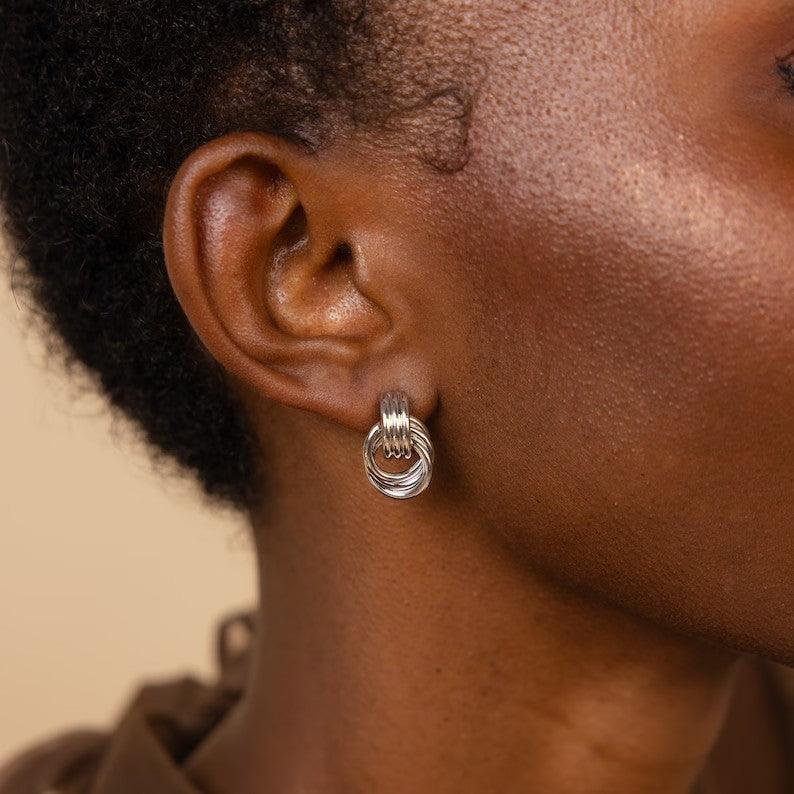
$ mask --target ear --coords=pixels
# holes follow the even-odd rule
[[[360,183],[367,175],[327,154],[314,155],[276,136],[256,133],[231,133],[201,146],[181,166],[171,186],[166,207],[163,232],[167,271],[177,297],[198,338],[229,374],[258,395],[286,405],[312,411],[363,432],[377,417],[378,397],[384,391],[400,387],[410,396],[412,413],[421,418],[432,410],[436,396],[425,365],[412,345],[410,302],[399,290],[398,268],[390,268],[381,225],[389,221],[372,212]]]

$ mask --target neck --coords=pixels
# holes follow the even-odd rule
[[[426,499],[395,504],[376,494],[357,502],[328,475],[296,489],[297,470],[271,490],[281,495],[256,522],[261,579],[258,637],[247,691],[236,710],[190,760],[188,771],[204,790],[218,794],[289,794],[293,792],[504,792],[535,791],[597,794],[618,791],[667,794],[690,792],[721,727],[730,693],[733,665],[721,655],[555,585],[499,548],[490,533]]]

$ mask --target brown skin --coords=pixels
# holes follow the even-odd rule
[[[740,651],[794,663],[794,536],[790,496],[794,467],[794,104],[775,69],[775,58],[794,50],[794,5],[780,0],[486,2],[444,0],[416,5],[414,21],[429,33],[405,58],[474,41],[482,82],[472,116],[467,167],[448,175],[424,166],[399,133],[350,132],[314,156],[270,135],[237,132],[203,146],[183,165],[170,191],[164,226],[168,274],[191,325],[244,399],[267,455],[266,504],[253,518],[262,578],[260,645],[244,703],[190,761],[191,775],[214,794],[287,792],[687,792],[701,772],[723,721]],[[377,418],[377,395],[398,386],[410,395],[413,413],[429,422],[438,468],[430,490],[412,502],[393,503],[376,493],[363,477],[361,438]]]

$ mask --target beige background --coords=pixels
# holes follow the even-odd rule
[[[255,577],[245,526],[233,515],[209,512],[185,483],[162,480],[119,419],[111,419],[100,398],[79,393],[53,364],[47,364],[39,339],[24,330],[23,296],[13,297],[7,276],[0,279],[0,360],[2,364],[2,405],[0,433],[0,762],[23,744],[76,724],[105,724],[115,716],[138,681],[187,671],[208,676],[214,668],[212,627],[222,612],[252,604]]]

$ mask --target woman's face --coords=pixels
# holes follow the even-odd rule
[[[794,50],[794,3],[777,0],[566,0],[517,2],[441,0],[431,13],[469,36],[478,62],[485,65],[469,132],[470,159],[465,169],[434,181],[433,216],[418,230],[433,268],[417,277],[416,300],[426,302],[426,339],[439,381],[439,474],[463,510],[548,575],[678,629],[794,661],[794,523],[791,494],[794,477],[794,88],[789,92],[777,60]]]

